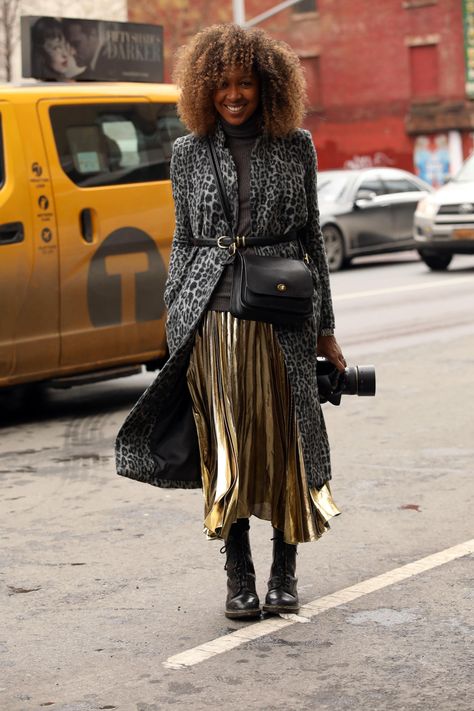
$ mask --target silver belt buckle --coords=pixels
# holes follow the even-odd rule
[[[236,250],[236,245],[235,241],[231,241],[231,243],[227,245],[223,244],[220,240],[228,239],[232,240],[232,238],[228,236],[224,235],[220,236],[217,240],[217,244],[220,249],[228,249],[230,255],[234,255]]]
[[[226,249],[231,245],[226,245],[221,243],[221,240],[225,239],[229,239],[231,238],[225,235],[221,235],[217,240],[217,246],[221,249]]]

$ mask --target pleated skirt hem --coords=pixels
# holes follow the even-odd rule
[[[318,490],[309,488],[305,471],[300,437],[283,355],[271,324],[236,319],[228,312],[208,311],[199,330],[191,357],[187,375],[199,441],[204,500],[204,531],[208,538],[226,539],[232,524],[238,519],[253,516],[270,521],[274,527],[284,532],[285,541],[292,544],[317,540],[329,527],[329,519],[341,513],[333,499],[329,482]]]

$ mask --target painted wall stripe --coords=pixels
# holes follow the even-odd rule
[[[280,617],[270,617],[264,620],[248,625],[229,634],[215,639],[188,650],[172,656],[163,662],[164,666],[171,669],[180,669],[198,664],[219,654],[227,652],[255,639],[271,634],[289,626],[304,621],[300,618],[311,618],[329,610],[386,587],[470,554],[474,553],[474,539],[465,542],[407,564],[320,598],[314,600],[301,607],[299,615],[289,615],[284,619]]]

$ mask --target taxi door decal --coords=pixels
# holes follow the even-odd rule
[[[167,269],[155,242],[146,232],[134,227],[123,227],[116,230],[106,237],[91,259],[88,275],[87,290],[88,309],[91,322],[95,327],[104,327],[132,321],[143,322],[161,319],[165,312],[163,296],[167,273]]]

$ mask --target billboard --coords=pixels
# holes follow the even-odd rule
[[[139,23],[119,22],[43,16],[21,16],[22,75],[46,81],[124,81],[163,82],[163,27]]]

